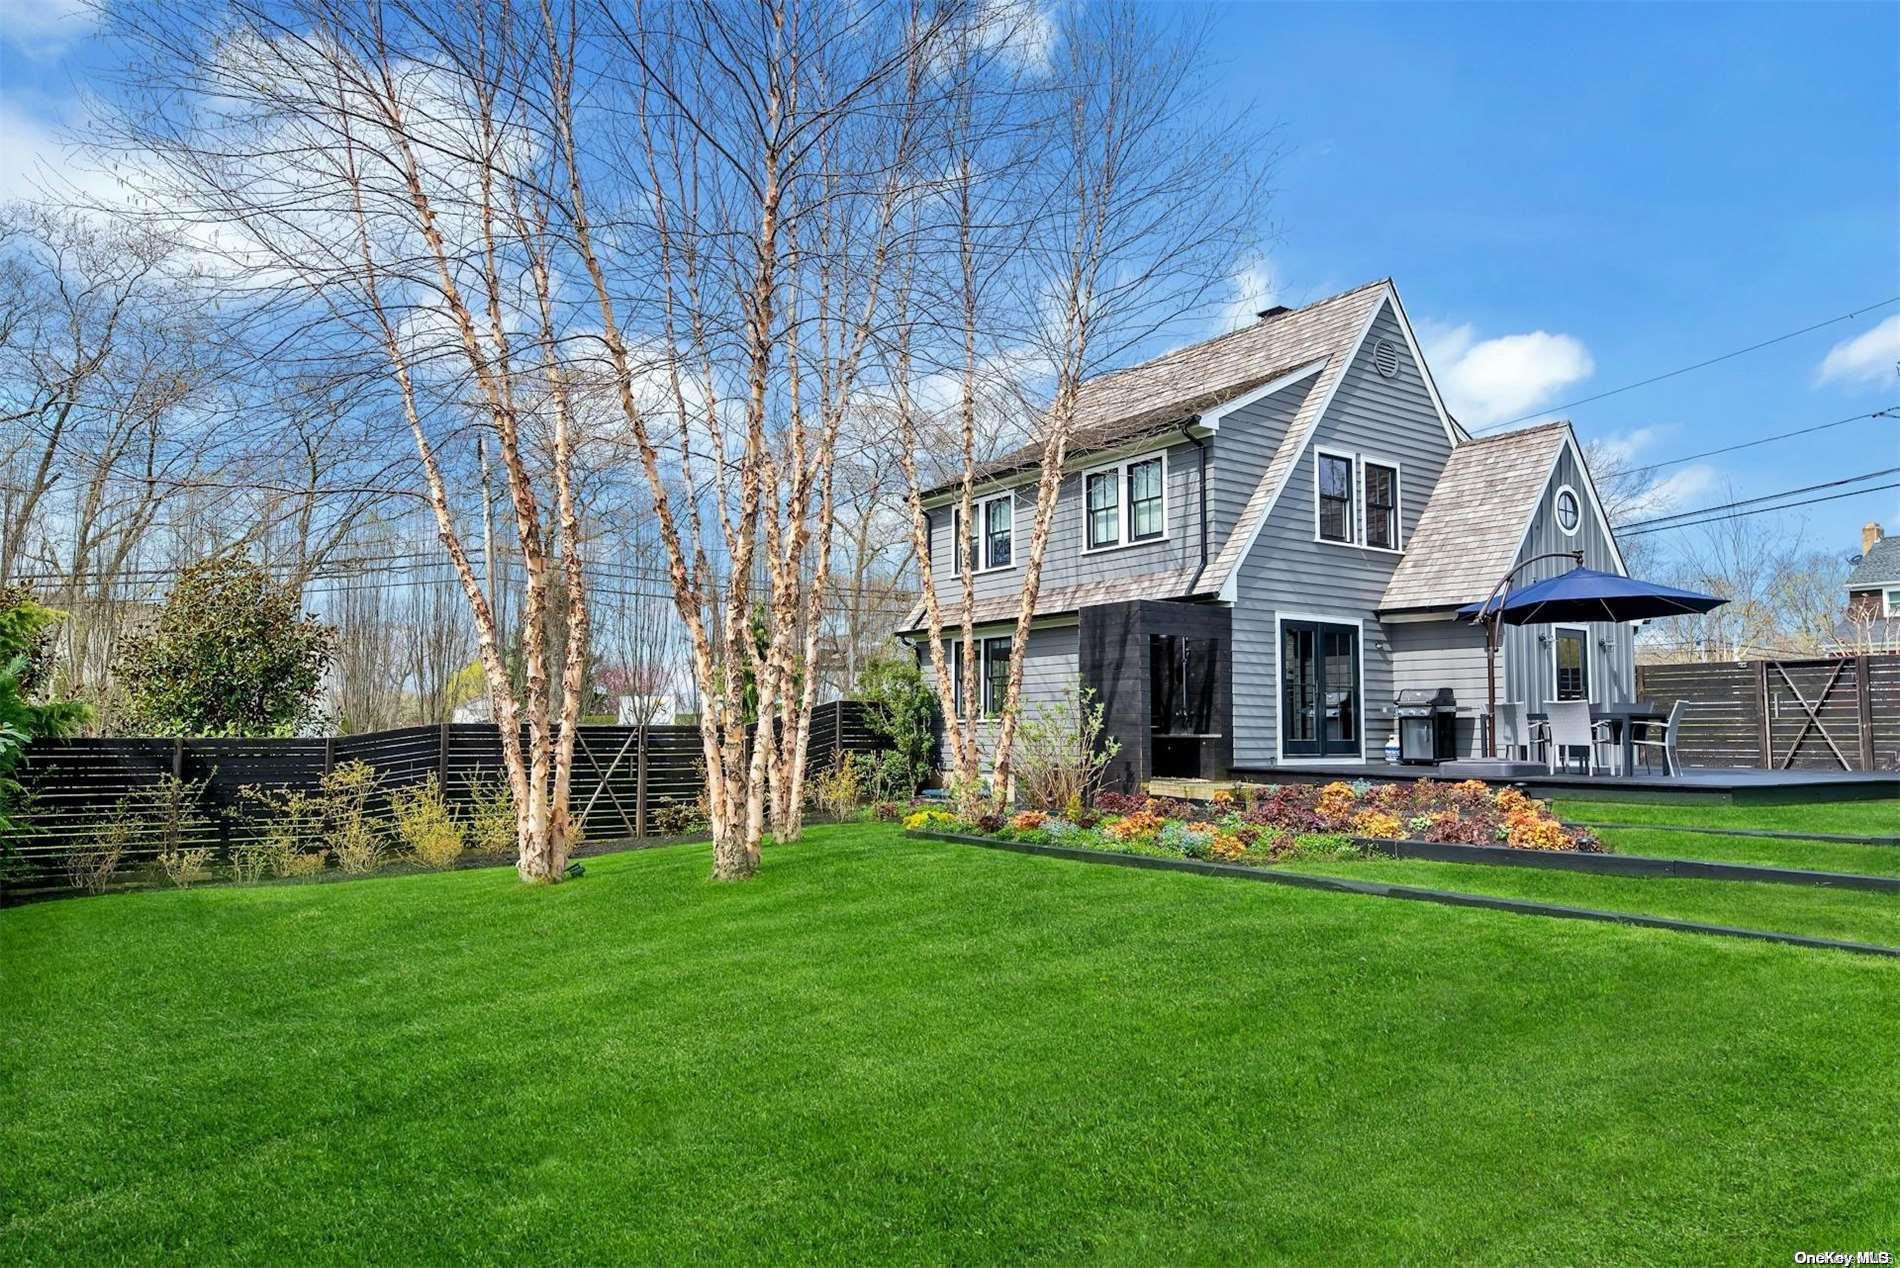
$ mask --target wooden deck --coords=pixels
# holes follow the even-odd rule
[[[1492,785],[1517,785],[1541,797],[1566,796],[1609,801],[1775,804],[1900,798],[1900,771],[1864,772],[1794,770],[1772,771],[1755,768],[1687,768],[1674,777],[1640,773],[1627,776],[1551,775],[1540,767],[1520,766],[1503,775],[1481,763],[1449,763],[1441,766],[1403,765],[1375,761],[1235,769],[1229,781],[1181,780],[1150,780],[1146,790],[1153,795],[1199,799],[1238,785],[1366,779],[1374,782],[1427,779],[1451,781],[1477,777]]]

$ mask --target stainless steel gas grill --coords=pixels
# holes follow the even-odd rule
[[[1394,711],[1399,739],[1399,759],[1402,763],[1433,764],[1456,759],[1456,703],[1453,690],[1448,687],[1431,688],[1406,688],[1398,692],[1394,702]]]

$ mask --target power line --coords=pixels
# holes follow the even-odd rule
[[[1850,320],[1900,301],[1900,296],[1894,296],[1765,340],[1606,391],[1528,413],[1515,418],[1471,429],[1476,434],[1490,432],[1601,400],[1732,359],[1841,322]]]
[[[1881,410],[1856,415],[1821,424],[1775,434],[1731,445],[1666,460],[1631,469],[1623,475],[1639,475],[1696,460],[1728,453],[1777,441],[1816,433],[1858,421],[1888,417],[1900,417],[1900,406],[1891,406]]]
[[[1729,514],[1715,515],[1702,519],[1668,523],[1648,527],[1617,530],[1619,536],[1631,536],[1677,529],[1684,529],[1749,517],[1761,514],[1798,509],[1802,507],[1900,488],[1900,480],[1808,499],[1800,503],[1787,503],[1737,510]]]
[[[1630,524],[1628,529],[1638,529],[1661,525],[1668,521],[1697,517],[1712,512],[1757,504],[1805,493],[1835,488],[1900,472],[1900,467],[1890,467],[1839,479],[1780,491],[1679,512],[1656,516]]]

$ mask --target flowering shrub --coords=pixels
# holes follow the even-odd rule
[[[962,823],[956,815],[942,809],[922,809],[911,814],[903,820],[903,827],[908,830],[953,830],[963,827]]]
[[[1215,832],[1206,846],[1206,857],[1223,862],[1233,862],[1242,859],[1246,853],[1246,847],[1235,834],[1224,832]]]
[[[1143,809],[1108,821],[1102,830],[1114,840],[1126,842],[1155,835],[1162,829],[1164,821],[1151,811]]]
[[[1191,858],[1205,857],[1216,834],[1213,828],[1203,825],[1169,821],[1161,830],[1160,845]]]
[[[1352,786],[1338,781],[1328,784],[1321,789],[1314,809],[1321,820],[1329,826],[1340,826],[1349,821],[1353,813],[1356,795]]]
[[[1050,843],[1061,844],[1069,843],[1084,834],[1085,830],[1072,821],[1055,817],[1048,817],[1043,820],[1040,831]]]
[[[1404,837],[1405,824],[1396,815],[1382,810],[1368,809],[1360,812],[1352,818],[1352,828],[1357,835],[1382,839],[1395,840]]]

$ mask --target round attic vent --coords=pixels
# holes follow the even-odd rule
[[[1400,367],[1398,347],[1390,340],[1381,339],[1375,345],[1373,352],[1374,363],[1379,374],[1387,378],[1393,378],[1397,376]]]

